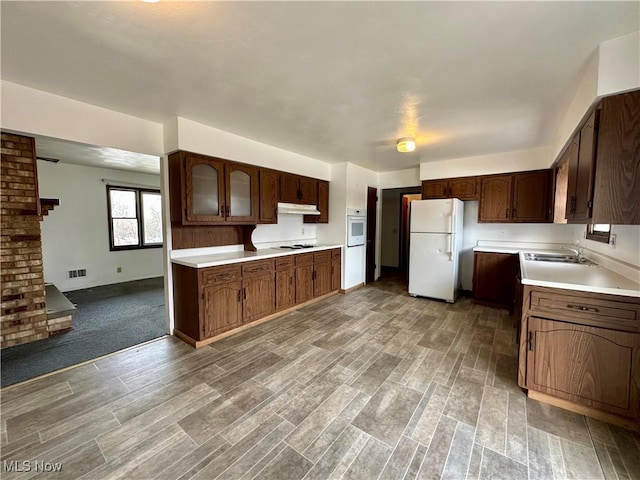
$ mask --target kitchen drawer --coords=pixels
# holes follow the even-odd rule
[[[312,253],[306,253],[304,254],[299,254],[295,255],[295,266],[313,265],[314,261],[314,254]]]
[[[268,260],[253,261],[247,262],[242,264],[242,277],[249,277],[263,274],[273,272],[274,268],[274,263],[273,259],[266,259]]]
[[[339,257],[341,256],[341,250],[340,248],[336,248],[331,250],[331,254],[332,258]]]
[[[201,272],[201,286],[215,285],[216,284],[225,283],[241,279],[241,270],[240,265],[231,265],[229,266],[211,267],[203,269]]]
[[[331,252],[329,251],[320,251],[322,252],[318,252],[314,253],[314,263],[325,263],[330,262],[331,258]]]
[[[573,296],[533,290],[531,294],[531,312],[538,316],[545,316],[550,318],[588,325],[632,332],[640,332],[640,305],[621,301],[607,300],[599,298],[590,298],[586,296]]]
[[[287,256],[283,257],[279,257],[275,259],[275,269],[279,271],[280,270],[285,270],[291,268],[293,265],[293,256]]]

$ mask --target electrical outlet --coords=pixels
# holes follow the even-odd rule
[[[82,277],[86,276],[86,269],[78,269],[78,276],[81,277]]]
[[[615,248],[616,244],[616,234],[610,234],[609,241],[609,245],[611,248]]]
[[[119,267],[116,268],[116,272],[118,273],[122,273],[122,267],[117,266]]]
[[[74,278],[78,277],[78,271],[76,270],[71,270],[67,272],[69,273],[68,274],[69,278]]]

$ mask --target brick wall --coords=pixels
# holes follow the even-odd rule
[[[43,272],[40,221],[40,206],[38,188],[34,138],[2,133],[1,138],[0,179],[0,265],[1,276],[0,348],[47,338],[48,333]]]

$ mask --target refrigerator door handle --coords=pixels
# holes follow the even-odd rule
[[[453,261],[453,256],[454,252],[453,251],[454,247],[453,242],[454,236],[455,235],[451,234],[449,236],[449,261]]]

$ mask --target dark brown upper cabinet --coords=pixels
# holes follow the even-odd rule
[[[636,225],[640,224],[640,89],[636,91],[604,98],[601,102],[597,136],[595,179],[592,222],[599,224]]]
[[[606,97],[590,110],[555,162],[556,175],[555,196],[555,223],[640,224],[640,89],[632,92]]]
[[[202,225],[226,223],[246,224],[257,223],[258,217],[258,169],[252,166],[187,152],[177,152],[169,156],[171,220],[186,225]]]
[[[454,178],[434,180],[426,180],[422,182],[422,199],[457,198],[465,201],[478,199],[478,177],[462,177],[460,178]]]
[[[542,223],[551,221],[550,194],[551,170],[532,171],[486,176],[481,178],[480,197],[478,215],[478,222],[492,223]]]
[[[566,209],[566,219],[571,223],[589,223],[592,214],[593,200],[593,191],[595,171],[595,160],[599,112],[596,108],[591,114],[579,132],[572,140],[567,150],[568,171]]]
[[[329,182],[321,180],[317,180],[318,187],[317,202],[317,207],[320,212],[320,215],[304,215],[304,223],[317,223],[324,224],[329,223]]]
[[[259,190],[260,194],[259,211],[259,223],[264,224],[273,224],[277,223],[277,206],[280,184],[280,173],[272,170],[260,168],[259,173]]]
[[[478,217],[478,222],[507,222],[511,221],[512,188],[513,180],[512,174],[506,174],[502,175],[492,175],[481,178],[481,188],[479,204]]]
[[[280,201],[288,203],[307,204],[317,205],[318,201],[318,180],[312,178],[299,176],[294,174],[282,173],[280,183]]]
[[[538,170],[538,171],[515,173],[513,176],[513,195],[511,221],[515,222],[532,223],[542,223],[551,221],[551,211],[550,206],[551,196],[550,192],[551,184],[551,170]]]

